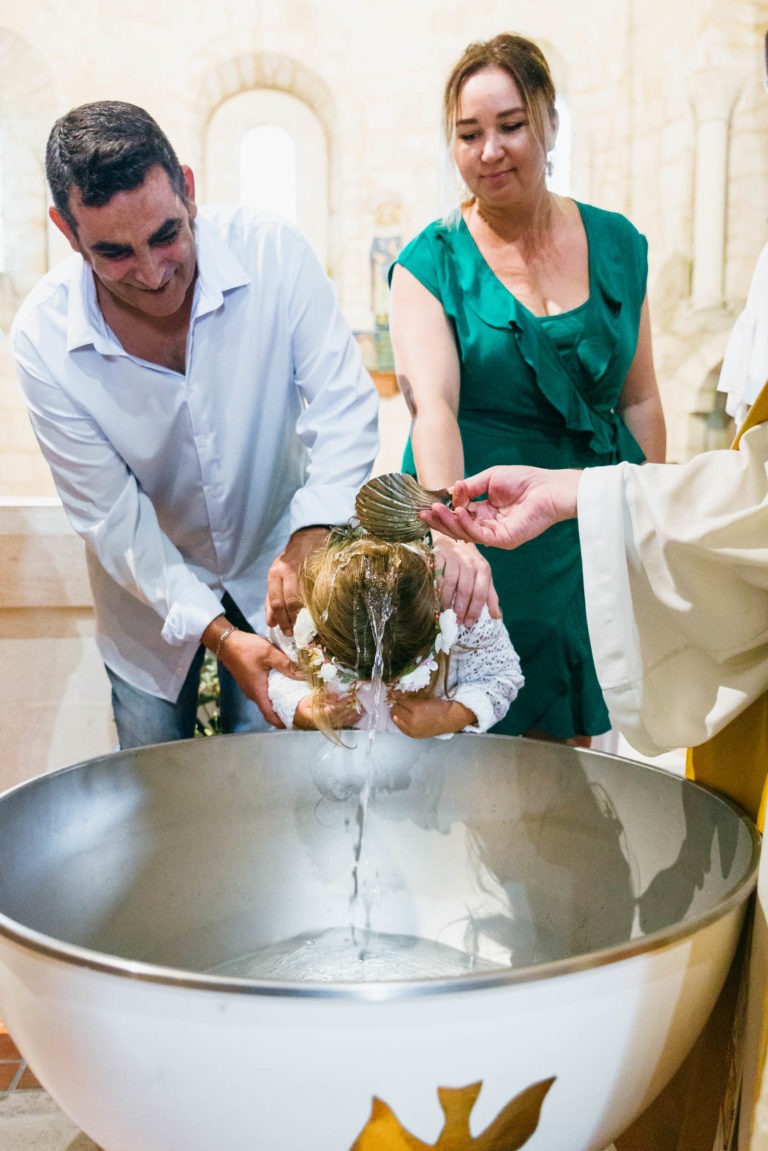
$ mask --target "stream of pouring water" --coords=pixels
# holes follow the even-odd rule
[[[432,940],[415,936],[384,933],[375,930],[372,923],[377,892],[376,879],[366,855],[365,844],[369,810],[374,793],[376,733],[379,728],[383,709],[387,707],[384,673],[384,633],[393,610],[397,566],[392,565],[384,580],[368,572],[365,606],[375,643],[371,680],[371,703],[367,718],[364,777],[355,817],[356,835],[353,846],[352,889],[349,902],[350,922],[347,927],[335,927],[312,934],[305,933],[228,961],[210,969],[211,973],[237,978],[324,982],[355,982],[446,978],[484,970],[498,969],[501,964]]]
[[[371,679],[372,708],[368,720],[365,766],[365,775],[359,799],[356,819],[358,834],[354,849],[352,876],[353,887],[350,904],[352,940],[360,949],[359,960],[365,961],[365,940],[371,928],[371,907],[375,892],[370,874],[366,874],[363,851],[368,813],[372,793],[375,764],[375,738],[385,700],[383,643],[385,629],[393,610],[393,592],[397,568],[393,566],[389,571],[389,577],[385,586],[369,588],[366,598],[366,607],[375,645]]]

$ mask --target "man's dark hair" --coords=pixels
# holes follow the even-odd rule
[[[70,227],[76,232],[76,223],[70,208],[70,192],[76,188],[84,206],[103,206],[118,192],[132,190],[140,186],[151,168],[158,165],[166,171],[174,189],[186,203],[184,176],[174,149],[156,122],[144,109],[129,103],[118,101],[99,101],[79,106],[57,120],[51,131],[46,148],[46,173],[54,204]]]

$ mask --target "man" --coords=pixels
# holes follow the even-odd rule
[[[195,203],[194,174],[180,164],[167,138],[147,111],[124,102],[104,101],[77,107],[55,123],[47,145],[46,170],[53,200],[50,216],[76,253],[44,277],[20,308],[11,332],[12,348],[34,428],[72,526],[85,541],[101,653],[109,676],[121,747],[187,737],[194,734],[200,669],[206,647],[219,659],[224,730],[255,730],[280,723],[270,704],[266,684],[270,667],[288,670],[286,658],[261,635],[274,623],[290,633],[297,606],[296,571],[304,556],[323,538],[326,524],[343,521],[352,513],[355,493],[370,471],[378,445],[376,392],[338,309],[332,287],[303,236],[289,223],[242,208],[199,209]]]

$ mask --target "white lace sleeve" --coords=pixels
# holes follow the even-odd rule
[[[292,678],[273,668],[269,671],[268,682],[268,692],[270,700],[277,714],[287,728],[293,727],[295,712],[299,702],[311,692],[311,687],[304,680]],[[279,628],[270,628],[268,634],[269,640],[295,661],[296,651],[292,637],[285,636]]]
[[[450,653],[449,696],[461,703],[475,713],[476,723],[462,729],[468,732],[484,732],[503,718],[524,683],[519,660],[503,621],[491,617],[486,606],[476,624],[471,628],[460,628],[458,638]]]

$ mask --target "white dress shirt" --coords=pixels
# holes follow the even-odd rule
[[[220,597],[228,590],[257,632],[265,633],[266,572],[294,530],[314,524],[344,522],[354,511],[354,495],[370,473],[378,446],[376,392],[336,301],[333,288],[303,235],[288,222],[246,208],[202,208],[196,220],[198,270],[188,337],[185,375],[127,354],[105,322],[97,301],[92,272],[79,255],[71,256],[42,279],[19,310],[11,332],[12,346],[32,422],[71,524],[85,541],[97,621],[97,638],[104,661],[130,684],[163,698],[175,701],[206,626],[221,612]]]

